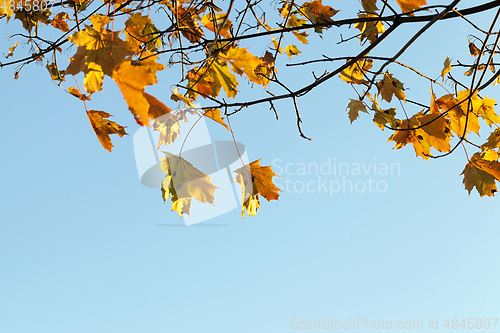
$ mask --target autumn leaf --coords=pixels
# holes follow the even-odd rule
[[[215,26],[220,30],[219,34],[226,38],[232,38],[230,31],[232,27],[232,23],[229,19],[225,19],[227,15],[226,13],[219,13],[221,14],[216,14],[214,19],[214,15],[210,14],[204,15],[201,20],[203,25],[212,32],[216,33],[218,31],[214,27],[214,20],[215,22]],[[224,21],[224,26],[221,26]]]
[[[83,101],[90,101],[91,99],[88,95],[84,94],[81,93],[79,89],[74,88],[76,87],[71,87],[66,91],[72,95]]]
[[[365,78],[366,72],[372,68],[373,64],[373,59],[361,59],[342,71],[340,74],[341,79],[348,83],[359,84],[366,84],[369,82]]]
[[[301,12],[314,24],[318,24],[333,23],[332,16],[333,16],[340,11],[334,9],[330,6],[323,5],[321,0],[318,0],[310,2],[306,2],[302,5]],[[315,27],[315,30],[317,33],[321,33],[324,27]]]
[[[293,55],[297,55],[301,53],[301,51],[294,45],[288,45],[285,49],[286,52],[289,58],[291,59]]]
[[[384,110],[381,109],[378,103],[376,95],[373,101],[372,108],[375,112],[373,122],[384,131],[386,124],[389,124],[389,127],[393,128],[397,128],[401,125],[401,121],[395,118],[396,112],[396,108],[391,108]]]
[[[63,20],[71,20],[68,14],[69,13],[63,12],[60,13],[58,13],[51,21],[51,25],[60,30],[64,32],[66,32],[70,31],[68,24]]]
[[[368,113],[366,107],[363,102],[359,100],[355,100],[351,99],[350,103],[349,103],[347,108],[349,109],[348,114],[350,120],[352,125],[354,120],[356,120],[359,116],[359,112],[361,111],[367,113]]]
[[[430,148],[433,147],[437,150],[443,152],[450,150],[450,133],[448,120],[440,115],[432,114],[424,114],[421,112],[414,115],[411,119],[403,119],[400,129],[393,134],[388,140],[396,143],[394,149],[399,149],[410,143],[412,143],[417,156],[420,156],[427,161],[431,155]]]
[[[477,114],[482,103],[477,96],[477,91],[471,98],[472,102],[471,103],[472,107],[467,118],[467,111],[469,103],[469,90],[461,91],[457,94],[457,98],[452,94],[447,94],[436,100],[437,105],[445,112],[447,112],[451,122],[450,127],[453,132],[460,136],[468,133],[471,131],[479,135],[479,130],[480,126]],[[465,131],[465,124],[467,120],[467,131]]]
[[[375,13],[378,9],[376,5],[376,1],[378,0],[362,0],[362,5],[364,10],[368,13]]]
[[[133,61],[129,60],[122,62],[119,66],[113,73],[112,77],[120,89],[128,106],[130,111],[134,114],[136,121],[140,124],[149,125],[149,119],[150,103],[144,94],[146,86],[156,84],[157,82],[156,72],[165,69],[165,66],[156,62],[156,55],[143,61]]]
[[[385,29],[384,25],[382,21],[370,21],[366,22],[359,22],[355,24],[355,28],[359,29],[361,33],[359,37],[361,43],[367,39],[372,43],[376,41],[380,34],[384,33]],[[369,13],[367,14],[358,14],[358,18],[362,19],[367,18],[378,17],[378,15]]]
[[[56,63],[51,63],[53,64],[47,64],[46,67],[50,74],[52,80],[61,82],[65,81],[64,76],[65,76],[65,72],[63,69],[62,71],[58,70]]]
[[[193,107],[195,106],[193,102],[187,97],[183,95],[178,92],[178,88],[176,87],[172,93],[171,98],[174,101],[178,102],[182,102],[184,103],[186,107]]]
[[[135,13],[129,17],[125,24],[126,39],[130,46],[136,53],[140,53],[144,47],[148,50],[153,50],[161,47],[160,31],[154,25],[152,21],[149,17],[149,15],[144,16],[139,13]]]
[[[396,0],[396,1],[400,7],[403,13],[407,13],[420,9],[421,6],[427,5],[426,0]],[[407,14],[410,16],[414,16],[414,13],[410,13],[412,14]]]
[[[487,150],[491,150],[500,147],[500,128],[497,128],[496,130],[489,135],[487,142],[482,145],[481,147],[483,151]]]
[[[442,81],[444,82],[444,80],[447,74],[450,72],[451,68],[451,58],[450,60],[447,56],[446,59],[444,62],[444,67],[442,71],[441,72]]]
[[[113,146],[110,137],[111,134],[117,134],[121,137],[128,134],[125,131],[125,127],[119,125],[115,122],[108,119],[111,115],[103,111],[98,111],[92,110],[87,112],[88,117],[93,128],[99,140],[104,148],[110,152]]]
[[[17,40],[16,42],[13,46],[9,48],[9,52],[6,57],[7,58],[8,58],[12,56],[13,56],[13,54],[16,48],[19,44],[19,43]]]
[[[172,209],[178,212],[181,217],[183,213],[189,215],[191,200],[193,198],[203,203],[209,203],[213,204],[214,198],[214,191],[218,188],[211,183],[211,178],[196,168],[190,163],[181,157],[165,152],[165,158],[161,158],[160,169],[167,174],[162,183],[162,196],[165,202],[170,198],[172,202]]]
[[[388,102],[392,102],[392,95],[396,96],[400,100],[406,102],[406,96],[403,91],[405,90],[402,83],[386,71],[382,80],[376,84],[379,92],[384,100]]]
[[[263,84],[262,78],[258,77],[255,72],[255,68],[256,68],[264,62],[257,57],[247,51],[247,48],[232,47],[228,50],[225,55],[219,53],[219,58],[225,61],[230,64],[233,71],[241,76],[244,73],[250,81],[259,84]]]
[[[157,146],[157,150],[163,144],[168,145],[176,141],[177,138],[180,133],[180,126],[178,116],[172,113],[168,113],[158,118],[156,118],[153,124],[153,130],[158,131],[160,135]]]
[[[495,123],[500,124],[500,118],[496,112],[494,111],[494,107],[496,104],[496,100],[491,99],[487,97],[484,97],[480,106],[477,112],[478,116],[482,117],[485,121],[490,127]]]
[[[490,196],[494,196],[494,193],[497,192],[497,188],[495,180],[500,181],[500,164],[498,161],[499,156],[498,153],[492,150],[481,153],[475,153],[471,158],[461,174],[464,175],[463,183],[470,194],[474,186],[482,198],[485,195]]]
[[[105,74],[112,77],[118,67],[124,62],[126,57],[132,55],[133,53],[128,44],[119,38],[120,31],[110,33],[106,30],[101,28],[104,21],[101,16],[93,15],[93,27],[88,26],[83,30],[75,33],[69,37],[69,40],[78,46],[77,52],[70,60],[71,62],[66,71],[66,74],[75,75],[82,71],[85,75],[84,82],[84,88],[90,95],[97,91],[101,91],[104,77]]]
[[[229,127],[225,124],[222,118],[222,112],[218,109],[209,109],[205,111],[204,115],[209,118],[220,124],[225,127],[228,131],[230,131]]]
[[[250,215],[256,216],[256,211],[260,207],[259,194],[269,201],[272,200],[278,200],[280,188],[279,190],[272,181],[272,178],[277,175],[273,172],[271,166],[260,166],[260,159],[259,159],[234,171],[237,175],[236,179],[242,190],[242,218],[246,211],[249,217]]]

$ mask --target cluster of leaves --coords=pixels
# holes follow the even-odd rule
[[[29,46],[31,55],[0,64],[0,68],[16,64],[15,79],[19,77],[21,70],[30,63],[45,63],[51,79],[70,94],[81,100],[96,135],[105,149],[112,150],[111,134],[126,135],[125,128],[111,120],[108,112],[86,109],[94,93],[102,91],[105,76],[115,82],[137,124],[151,127],[160,133],[159,147],[175,142],[179,134],[179,121],[186,121],[186,111],[174,111],[157,98],[146,92],[147,87],[158,83],[157,73],[168,68],[164,65],[180,67],[179,83],[172,87],[171,103],[192,107],[195,102],[213,103],[202,107],[204,116],[220,124],[231,132],[229,117],[252,105],[268,103],[278,117],[273,101],[288,99],[293,101],[299,133],[304,138],[297,99],[330,79],[339,77],[341,81],[352,86],[359,97],[350,101],[347,108],[351,123],[358,118],[360,112],[373,113],[373,121],[380,128],[394,131],[388,141],[394,141],[397,150],[411,143],[417,155],[425,159],[441,157],[451,153],[460,145],[468,144],[481,149],[470,158],[463,172],[465,188],[470,192],[475,187],[481,196],[492,196],[497,190],[495,181],[500,181],[500,165],[498,161],[500,144],[499,116],[494,111],[495,101],[480,94],[483,89],[495,83],[500,74],[495,68],[493,58],[499,52],[498,35],[494,33],[496,18],[487,32],[466,18],[469,14],[500,8],[496,1],[459,11],[454,8],[461,0],[455,0],[443,6],[428,6],[426,0],[362,0],[357,17],[337,20],[339,11],[319,0],[300,3],[294,0],[281,0],[273,4],[279,23],[269,25],[265,11],[259,16],[260,0],[247,0],[239,4],[230,0],[226,12],[210,0],[151,0],[139,2],[130,0],[72,0],[57,2],[35,2],[28,0],[13,0],[0,7],[0,18],[20,20],[25,32],[10,37],[18,39],[8,51],[7,58],[14,57],[18,45]],[[476,62],[471,65],[453,64],[448,57],[442,71],[435,80],[397,59],[425,32],[442,19],[465,18],[482,37],[471,36],[469,49]],[[327,57],[289,66],[316,63],[342,63],[294,92],[280,81],[276,67],[277,59],[291,59],[301,53],[297,45],[285,42],[285,35],[292,35],[302,45],[309,43],[311,31],[320,36],[331,27],[351,27],[352,37],[340,43],[359,38],[361,51],[357,54],[336,58]],[[162,183],[162,197],[172,201],[172,209],[181,214],[188,214],[192,198],[204,203],[213,203],[216,187],[206,175],[180,156],[166,155],[160,166],[166,175]],[[257,160],[236,170],[236,180],[242,188],[242,214],[254,215],[260,206],[259,195],[271,201],[279,198],[279,190],[273,183],[274,172]],[[430,82],[430,104],[425,104],[407,100],[405,85],[388,70],[388,66],[401,66]],[[427,23],[392,57],[377,57],[369,55],[400,26],[415,22]],[[236,99],[241,88],[241,80],[262,87],[267,97],[253,100],[228,102],[229,98]],[[470,142],[468,134],[479,134],[481,120],[495,128],[485,144],[477,145]],[[248,39],[254,39],[269,38],[269,43],[259,55],[239,45]],[[70,43],[77,47],[67,68],[61,68],[59,58]],[[468,87],[450,75],[453,68],[468,67],[464,77],[471,78]],[[455,90],[436,98],[433,87],[438,86],[446,90],[444,79],[452,82]],[[60,34],[54,41],[41,34],[41,27],[49,27]],[[410,104],[420,107],[419,111],[410,116],[405,108]],[[68,76],[73,76],[77,87],[66,84]],[[384,110],[378,102],[397,103]],[[165,64],[161,62],[162,55],[171,55]],[[77,75],[84,78],[82,84],[78,83]],[[283,93],[274,93],[270,89],[280,89]],[[492,72],[487,79],[487,67]]]

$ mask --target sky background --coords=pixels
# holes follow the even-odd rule
[[[138,178],[131,135],[138,129],[116,85],[105,79],[104,93],[96,93],[88,107],[113,114],[113,120],[128,127],[129,137],[113,137],[113,153],[104,150],[95,136],[81,102],[52,83],[45,67],[32,64],[22,70],[18,80],[13,80],[14,67],[0,69],[0,91],[3,127],[0,133],[0,333],[40,332],[170,332],[295,332],[293,321],[347,321],[365,318],[371,321],[422,321],[426,329],[430,320],[439,320],[440,333],[447,318],[500,318],[499,256],[500,248],[497,198],[480,198],[475,190],[469,197],[459,176],[468,160],[460,148],[452,156],[427,162],[415,157],[412,146],[395,151],[387,140],[390,135],[373,124],[371,115],[363,114],[351,126],[345,108],[356,93],[339,79],[330,80],[299,100],[304,133],[314,139],[310,142],[298,137],[295,114],[291,101],[275,103],[281,120],[277,121],[267,105],[253,106],[230,119],[237,140],[245,144],[250,161],[262,158],[261,164],[281,166],[300,163],[342,162],[347,163],[398,163],[401,172],[391,175],[346,175],[347,181],[382,181],[388,186],[385,192],[300,193],[284,189],[278,201],[262,201],[257,216],[241,219],[239,209],[187,228],[168,202],[163,203],[160,190],[143,186]],[[467,35],[476,32],[462,20],[451,20],[426,33],[400,61],[411,63],[431,77],[437,77],[447,56],[470,63]],[[353,54],[360,48],[357,40],[337,47],[340,29],[332,28],[322,38],[311,36],[309,47],[299,45],[291,34],[285,38],[303,51],[296,61],[315,59],[324,54],[331,56]],[[282,64],[295,62],[282,57],[278,68],[281,79],[294,89],[313,80],[312,69],[319,73],[334,66],[287,68]],[[408,98],[429,104],[429,84],[405,70],[390,66],[389,70],[406,85]],[[159,77],[159,84],[146,90],[171,106],[169,87],[173,82],[166,69]],[[397,33],[384,47],[388,55],[422,25],[416,24]],[[318,174],[292,175],[283,171],[275,182],[298,184],[317,180]],[[358,2],[323,1],[344,10],[337,15],[343,18],[356,13]],[[212,140],[231,140],[230,134],[221,126],[208,123]],[[264,95],[259,87],[250,88],[241,77],[242,99]],[[2,28],[2,36],[14,34],[20,26],[15,20]],[[487,30],[491,14],[471,17]],[[0,38],[0,48],[4,54],[14,42]],[[500,101],[498,86],[485,94]],[[325,175],[327,181],[342,181],[340,175]],[[487,132],[473,141],[484,143]],[[415,113],[421,110],[407,105],[407,111]],[[461,9],[476,2],[464,1]],[[435,88],[438,97],[446,92]]]

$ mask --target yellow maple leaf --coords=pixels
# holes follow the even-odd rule
[[[91,99],[88,95],[84,94],[82,94],[80,90],[75,88],[76,87],[71,87],[66,91],[72,95],[83,101],[90,101]]]
[[[446,56],[446,60],[444,62],[444,67],[442,71],[441,72],[442,81],[444,82],[444,80],[447,74],[450,72],[451,68],[451,59],[447,57]]]
[[[66,70],[66,74],[75,75],[82,71],[85,74],[84,85],[85,90],[90,94],[102,90],[102,87],[104,75],[112,76],[118,66],[129,56],[134,52],[130,49],[129,44],[119,38],[120,31],[110,32],[105,29],[101,28],[103,21],[100,16],[92,16],[94,26],[86,26],[85,30],[77,32],[70,36],[69,40],[78,46],[76,54],[70,59],[71,63]]]
[[[379,105],[377,99],[377,95],[373,101],[372,109],[375,113],[373,121],[377,126],[384,130],[387,123],[392,128],[397,128],[401,125],[401,121],[395,118],[396,112],[396,108],[391,108],[384,110],[381,109]]]
[[[128,134],[125,131],[125,127],[119,125],[115,122],[108,119],[111,115],[103,111],[98,111],[92,110],[87,112],[87,115],[92,126],[99,140],[104,148],[110,152],[113,146],[110,137],[111,134],[117,134],[121,137]]]
[[[146,96],[145,98],[144,91],[146,86],[156,84],[157,82],[156,72],[165,69],[165,66],[156,62],[156,57],[150,57],[143,61],[135,61],[127,60],[122,62],[113,72],[112,77],[119,87],[130,110],[135,117],[137,122],[142,125],[149,125],[149,113],[151,106]]]
[[[208,14],[203,16],[201,21],[204,26],[208,29],[215,33],[218,31],[214,27],[214,20],[215,22],[215,26],[220,30],[219,34],[226,38],[232,38],[230,31],[232,27],[232,23],[229,19],[225,19],[227,15],[226,13],[215,14],[217,15]],[[224,26],[221,26],[224,21]]]
[[[330,6],[323,5],[321,0],[316,0],[311,2],[305,2],[302,6],[300,12],[306,17],[314,24],[318,24],[333,23],[332,16],[333,16],[340,11],[334,9]],[[315,27],[315,31],[318,33],[321,33],[324,27]]]
[[[233,71],[241,76],[244,73],[250,81],[259,84],[263,85],[263,80],[255,72],[255,70],[258,66],[263,64],[263,60],[248,52],[246,48],[233,47],[228,50],[225,55],[219,54],[219,58],[227,62],[231,65]]]
[[[462,173],[464,176],[463,183],[470,194],[471,190],[475,187],[482,198],[485,195],[490,196],[494,196],[494,193],[497,192],[497,188],[495,180],[500,181],[500,164],[498,161],[499,156],[498,153],[492,150],[481,153],[475,153],[471,158]]]
[[[342,71],[340,74],[341,79],[348,83],[357,84],[366,84],[369,82],[365,78],[366,72],[372,68],[373,64],[373,59],[361,59]]]
[[[220,124],[225,127],[228,131],[230,130],[229,128],[224,122],[222,118],[222,112],[218,109],[209,109],[205,111],[204,115],[209,118]]]
[[[421,112],[414,115],[411,119],[403,119],[400,129],[393,134],[388,140],[396,143],[394,149],[399,149],[410,143],[412,143],[417,156],[420,156],[426,160],[431,156],[430,149],[432,147],[442,152],[450,150],[450,131],[448,126],[448,120],[439,115],[433,114],[424,114]]]
[[[378,0],[362,0],[362,5],[364,10],[368,13],[375,13],[378,9],[376,5],[376,1]]]
[[[445,112],[448,112],[448,116],[451,122],[450,127],[453,132],[460,136],[464,134],[466,122],[467,120],[467,130],[465,134],[469,133],[471,131],[479,135],[480,124],[477,115],[482,104],[481,100],[477,96],[477,91],[471,98],[471,106],[467,119],[467,112],[469,104],[468,98],[470,94],[469,89],[458,93],[456,97],[452,94],[445,95],[436,100],[437,105]],[[458,104],[459,102],[463,103]]]
[[[380,34],[385,33],[385,28],[383,22],[379,21],[369,21],[367,22],[360,22],[355,24],[355,28],[359,29],[361,33],[359,37],[360,39],[360,43],[367,39],[372,43],[376,41]],[[358,14],[358,18],[365,18],[378,17],[378,15],[369,13],[367,14]]]
[[[481,147],[483,151],[488,150],[494,149],[500,147],[500,128],[497,128],[496,130],[489,135],[487,142],[482,145]]]
[[[50,21],[51,25],[60,30],[64,32],[70,31],[68,24],[63,20],[71,20],[68,14],[69,13],[63,12],[59,13]]]
[[[418,9],[422,6],[427,5],[426,0],[396,0],[396,1],[400,7],[403,13],[408,13]],[[410,16],[414,16],[414,13],[411,13]]]
[[[351,99],[350,103],[349,103],[347,108],[349,109],[348,115],[351,122],[351,123],[359,117],[359,112],[361,111],[367,113],[368,113],[366,107],[363,102],[359,100],[355,100]]]
[[[392,102],[392,95],[396,96],[400,100],[406,102],[406,96],[403,91],[405,90],[402,83],[386,71],[382,80],[376,84],[379,92],[384,100],[388,102]]]
[[[297,55],[301,53],[301,51],[294,45],[288,45],[285,49],[286,52],[289,58],[291,59],[293,55]]]
[[[489,97],[485,97],[482,99],[482,103],[478,110],[478,115],[484,119],[487,124],[491,127],[493,123],[500,123],[500,118],[496,112],[494,111],[494,107],[496,104],[496,100],[488,98]]]
[[[6,57],[7,58],[8,58],[12,56],[13,56],[13,54],[16,48],[19,44],[19,43],[17,40],[16,42],[13,46],[9,48],[9,52]]]
[[[161,158],[160,169],[167,174],[162,183],[162,194],[164,201],[171,197],[172,205],[172,209],[178,212],[180,216],[183,214],[189,214],[189,210],[192,197],[203,203],[209,203],[213,204],[214,198],[214,191],[218,188],[211,183],[211,178],[196,168],[190,163],[181,157],[165,152],[165,158]]]
[[[256,210],[260,207],[259,194],[268,200],[278,200],[280,188],[279,190],[272,181],[272,178],[277,175],[273,172],[271,166],[260,166],[260,159],[248,164],[234,171],[237,175],[236,179],[242,190],[242,218],[246,211],[249,217],[250,215],[256,216]]]

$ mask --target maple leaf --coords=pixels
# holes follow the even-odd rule
[[[81,93],[79,89],[76,89],[75,87],[71,87],[66,91],[72,95],[78,98],[83,101],[90,101],[91,99],[88,95],[84,94]]]
[[[117,134],[121,137],[128,134],[125,131],[125,127],[119,125],[115,122],[108,119],[111,115],[103,111],[98,111],[92,110],[87,112],[88,117],[91,124],[99,140],[104,148],[110,152],[113,146],[110,137],[111,134]]]
[[[348,83],[357,84],[366,84],[369,82],[365,78],[366,72],[372,68],[373,64],[373,59],[361,59],[342,71],[340,74],[340,78]]]
[[[359,100],[355,100],[351,99],[350,103],[349,103],[347,108],[349,109],[348,115],[351,122],[351,125],[359,116],[359,112],[361,111],[367,113],[368,113],[366,107],[363,102]]]
[[[143,92],[143,94],[144,98],[148,101],[149,105],[148,116],[151,119],[155,119],[161,116],[171,112],[172,110],[169,108],[163,103],[150,94]]]
[[[444,82],[444,80],[447,74],[450,72],[451,68],[451,58],[450,60],[447,56],[446,59],[444,62],[444,67],[442,71],[441,72],[442,82]]]
[[[385,33],[385,28],[383,22],[379,21],[369,21],[367,22],[360,22],[355,24],[355,28],[359,29],[361,33],[359,37],[360,39],[360,43],[367,39],[372,43],[376,41],[380,34]],[[367,14],[358,14],[358,17],[362,19],[363,18],[378,17],[378,15],[369,13]]]
[[[375,13],[378,9],[376,5],[376,1],[378,0],[362,0],[362,5],[364,9],[367,13]]]
[[[482,103],[477,112],[478,112],[478,116],[482,117],[489,126],[491,127],[493,123],[500,123],[500,118],[496,113],[494,110],[494,106],[496,105],[496,100],[490,99],[487,97],[482,98]]]
[[[384,100],[388,102],[392,102],[392,95],[396,96],[400,100],[402,100],[406,102],[405,95],[403,91],[405,90],[402,83],[386,71],[383,78],[377,85],[378,90]]]
[[[165,201],[170,198],[172,202],[172,209],[178,212],[181,217],[184,214],[189,214],[191,199],[194,198],[203,203],[209,203],[213,204],[214,198],[214,191],[218,188],[211,183],[211,178],[196,168],[190,163],[183,158],[164,151],[166,157],[161,159],[160,169],[167,174],[162,183],[162,196]]]
[[[201,38],[204,34],[197,21],[200,20],[199,13],[194,7],[190,7],[186,8],[178,6],[173,6],[172,4],[168,4],[174,15],[177,19],[177,24],[183,36],[187,39],[192,43],[200,43]]]
[[[263,64],[263,61],[259,58],[252,54],[247,51],[248,48],[243,48],[233,47],[228,50],[225,55],[219,54],[219,58],[227,62],[231,65],[233,71],[241,76],[244,73],[250,81],[259,84],[263,84],[262,78],[256,75],[255,70],[258,66]]]
[[[375,112],[373,122],[379,127],[384,130],[387,123],[392,128],[397,128],[401,125],[401,121],[395,118],[396,112],[396,108],[391,108],[384,110],[380,109],[377,99],[377,95],[373,101],[372,108]]]
[[[260,163],[261,158],[234,171],[237,175],[236,179],[242,190],[242,218],[246,211],[249,217],[250,215],[256,216],[256,211],[260,207],[259,194],[269,201],[272,200],[278,200],[280,189],[276,187],[272,181],[272,177],[277,176],[272,170],[271,166],[261,166]]]
[[[394,141],[396,144],[394,149],[399,149],[403,147],[408,143],[412,143],[417,156],[420,156],[426,160],[431,156],[430,149],[432,147],[442,152],[450,150],[450,133],[448,120],[440,115],[432,114],[424,114],[421,112],[414,115],[411,119],[403,119],[400,129],[391,136],[388,141]]]
[[[297,55],[301,53],[301,51],[294,45],[288,45],[285,49],[286,52],[289,58],[291,59],[293,55]]]
[[[149,125],[149,113],[151,106],[144,94],[145,86],[156,84],[157,82],[156,72],[165,69],[165,66],[156,62],[156,56],[150,57],[143,61],[130,61],[132,60],[123,61],[113,73],[112,77],[119,87],[130,110],[136,118],[136,121],[140,124]]]
[[[306,17],[314,24],[318,24],[333,23],[332,16],[333,16],[340,11],[334,9],[330,6],[323,5],[321,0],[317,0],[310,2],[305,2],[302,6],[300,12]],[[315,31],[318,33],[321,33],[324,27],[315,27]]]
[[[218,31],[214,27],[214,20],[215,22],[215,26],[220,30],[219,34],[227,39],[232,37],[230,33],[231,27],[232,29],[232,24],[230,20],[226,19],[227,15],[226,13],[221,13],[215,15],[209,14],[203,16],[201,21],[204,26],[212,32],[216,33]],[[224,26],[221,26],[224,21]]]
[[[180,102],[184,102],[187,108],[188,107],[193,107],[195,106],[193,102],[187,97],[183,95],[178,92],[178,88],[176,87],[173,92],[171,96],[171,99],[174,101]]]
[[[461,174],[464,175],[463,183],[470,194],[471,190],[475,187],[482,198],[485,195],[490,196],[494,196],[494,193],[497,192],[497,188],[495,180],[500,181],[500,164],[498,161],[499,156],[498,153],[492,150],[481,153],[475,153],[471,158]]]
[[[60,30],[64,32],[66,32],[70,31],[68,24],[63,20],[71,20],[68,14],[69,13],[63,12],[60,13],[59,13],[50,21],[51,25]]]
[[[53,64],[47,64],[46,67],[50,74],[52,80],[61,82],[65,81],[64,76],[65,76],[65,72],[63,69],[62,71],[58,70],[56,63],[51,63]]]
[[[172,113],[168,113],[156,119],[153,124],[153,130],[160,132],[160,135],[157,147],[157,150],[163,144],[168,145],[174,142],[177,138],[180,133],[180,126],[178,117]]]
[[[229,127],[225,124],[222,118],[222,114],[220,110],[218,109],[209,109],[205,111],[204,115],[209,118],[220,124],[225,127],[228,131],[230,131]]]
[[[7,58],[8,58],[12,56],[13,56],[13,54],[16,48],[19,44],[19,43],[17,40],[16,42],[13,46],[9,48],[9,52],[6,57]]]
[[[471,104],[472,106],[470,110],[468,118],[467,117],[468,101],[470,93],[468,89],[464,91],[460,91],[457,95],[456,99],[453,94],[447,94],[436,100],[437,105],[445,112],[447,112],[451,122],[451,130],[461,137],[464,133],[466,119],[467,121],[467,130],[465,134],[469,133],[469,130],[479,135],[479,127],[480,129],[479,121],[477,114],[482,103],[477,96],[477,91],[470,99],[472,100]],[[458,104],[459,102],[463,103]]]
[[[400,7],[403,13],[407,13],[420,9],[421,6],[427,5],[426,0],[396,0],[396,1]],[[414,16],[414,13],[410,13],[409,16]]]
[[[86,26],[85,30],[79,31],[70,36],[69,40],[78,46],[76,54],[70,59],[71,63],[66,70],[66,74],[75,75],[83,71],[85,75],[84,84],[84,88],[90,95],[97,91],[101,91],[103,82],[104,75],[113,76],[116,68],[124,62],[126,57],[132,55],[133,51],[130,49],[129,44],[119,38],[120,31],[110,33],[101,27],[105,22],[101,15],[95,15],[91,17],[93,26]]]
[[[125,23],[126,40],[134,51],[137,53],[141,52],[143,48],[149,50],[153,50],[161,47],[161,41],[159,31],[153,24],[152,20],[148,17],[150,15],[144,16],[138,13],[135,13],[129,17],[129,18]]]
[[[41,22],[47,25],[49,24],[49,17],[50,13],[47,11],[27,11],[23,8],[22,10],[17,10],[15,13],[15,19],[20,20],[24,28],[31,34],[34,27],[36,32],[40,22]]]
[[[482,145],[481,147],[483,151],[487,150],[491,150],[500,147],[500,128],[497,128],[496,130],[489,135],[487,142]]]
[[[264,56],[260,58],[262,60],[262,64],[258,66],[254,71],[258,74],[263,74],[258,76],[262,77],[261,78],[264,86],[268,86],[267,85],[270,81],[270,80],[277,71],[275,67],[275,59],[273,55],[268,51],[267,50]]]

